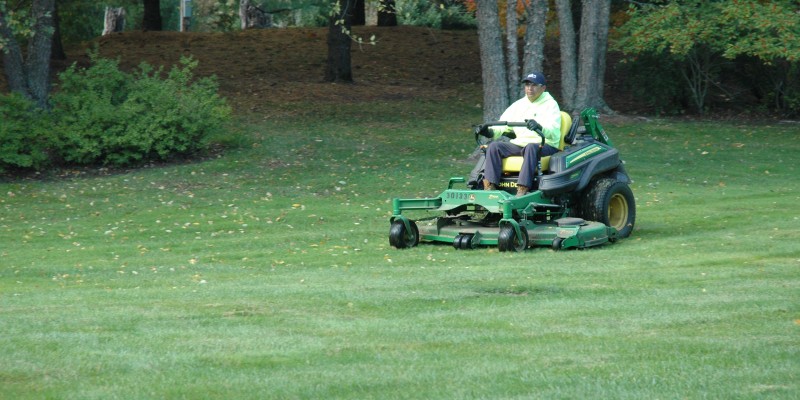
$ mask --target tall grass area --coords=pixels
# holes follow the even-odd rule
[[[468,103],[395,102],[329,106],[307,105],[308,114],[275,109],[286,118],[242,118],[240,131],[231,134],[239,149],[205,162],[157,167],[105,176],[81,175],[61,180],[0,182],[0,398],[17,399],[418,399],[494,398],[511,399],[797,399],[800,395],[800,182],[798,165],[800,129],[797,125],[637,121],[603,124],[627,163],[637,203],[637,222],[632,237],[600,248],[555,252],[545,247],[520,253],[501,253],[492,247],[460,252],[447,245],[427,244],[400,252],[387,244],[392,197],[434,196],[444,189],[450,176],[466,176],[473,165],[466,159],[474,147],[470,125],[480,122],[481,110]]]

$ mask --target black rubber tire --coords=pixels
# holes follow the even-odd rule
[[[417,246],[419,242],[419,233],[416,224],[410,220],[411,232],[407,232],[406,227],[402,220],[398,220],[393,221],[390,227],[389,241],[392,246],[399,249],[410,248]]]
[[[457,250],[461,249],[462,247],[462,240],[463,240],[465,236],[460,234],[456,236],[453,242],[453,247]]]
[[[592,182],[581,202],[580,209],[582,218],[599,222],[617,229],[619,238],[625,238],[631,235],[635,222],[636,212],[634,195],[628,184],[612,178],[601,178]]]
[[[460,248],[466,250],[472,249],[472,243],[473,235],[467,234],[463,235],[462,234],[462,239],[460,244]]]
[[[554,251],[558,251],[562,249],[563,239],[564,238],[558,237],[554,239],[551,246]]]
[[[520,252],[524,251],[527,247],[528,241],[528,237],[527,230],[523,227],[520,228],[522,238],[517,238],[516,232],[511,224],[505,224],[500,230],[498,236],[498,245],[499,251],[503,252],[507,251]]]

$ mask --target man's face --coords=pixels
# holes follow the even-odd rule
[[[525,92],[527,98],[531,101],[535,101],[545,90],[545,85],[539,85],[535,83],[531,82],[524,82]]]

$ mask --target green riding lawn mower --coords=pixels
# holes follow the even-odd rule
[[[482,246],[497,246],[500,251],[522,251],[531,246],[548,246],[555,250],[597,246],[630,236],[633,229],[636,215],[634,195],[629,186],[631,182],[618,152],[600,124],[595,109],[585,109],[574,123],[567,113],[562,112],[560,152],[540,159],[533,189],[523,196],[516,196],[516,185],[523,157],[510,157],[503,160],[503,175],[498,190],[482,190],[482,157],[469,180],[462,177],[450,178],[447,188],[438,197],[410,199],[394,198],[389,237],[390,245],[399,249],[414,247],[421,241],[450,243],[457,249],[470,249]],[[494,121],[483,126],[525,127],[527,122]],[[482,126],[476,126],[475,138],[480,143],[478,132]],[[422,214],[421,218],[411,219],[408,214]],[[457,188],[455,184],[465,184],[466,188]]]

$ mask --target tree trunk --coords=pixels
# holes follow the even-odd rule
[[[247,12],[249,5],[249,0],[240,0],[239,15],[240,16],[241,28],[242,30],[246,30],[248,27],[248,12]]]
[[[531,73],[537,71],[544,73],[547,77],[547,72],[543,71],[545,41],[546,27],[546,18],[548,10],[548,0],[531,0],[526,9],[528,17],[526,28],[524,52],[524,74]]]
[[[604,99],[604,89],[606,66],[606,60],[608,44],[608,38],[610,23],[611,0],[607,0],[601,3],[602,7],[598,16],[599,20],[598,31],[598,78],[596,82],[596,97],[592,102],[597,110],[601,110],[607,113],[613,114],[614,112],[607,104]]]
[[[561,99],[560,104],[561,108],[570,112],[577,111],[574,106],[574,102],[577,86],[577,68],[576,37],[570,0],[556,0],[557,13],[559,21],[560,39],[561,90]]]
[[[393,26],[397,26],[397,19],[395,5],[395,0],[380,0],[380,4],[378,12],[377,21],[377,25],[381,27]]]
[[[37,106],[44,109],[48,108],[48,99],[50,88],[50,59],[52,44],[52,35],[54,4],[54,0],[33,0],[31,7],[31,18],[34,22],[33,29],[33,35],[28,44],[27,56],[23,60],[23,55],[18,43],[8,25],[4,11],[0,11],[0,34],[6,42],[7,50],[3,56],[4,68],[10,90],[17,92],[34,101]]]
[[[518,48],[518,34],[517,36],[518,25],[516,7],[519,0],[508,0],[506,12],[506,45],[507,67],[508,97],[507,97],[509,104],[514,101],[522,95],[520,79]]]
[[[690,89],[692,99],[697,112],[703,116],[705,109],[705,100],[710,84],[712,81],[709,77],[712,66],[711,53],[707,48],[706,51],[700,50],[691,51],[687,54],[684,67],[679,70],[682,76]]]
[[[160,0],[143,0],[143,12],[142,29],[148,31],[162,31],[162,20],[160,12]]]
[[[580,34],[578,77],[578,84],[574,106],[579,109],[591,107],[607,113],[612,112],[602,97],[603,93],[602,89],[605,65],[605,56],[610,9],[610,0],[583,0]]]
[[[250,3],[250,0],[241,0],[239,12],[242,30],[254,28],[268,28],[272,26],[272,16],[257,6]]]
[[[352,0],[351,2],[353,7],[351,13],[352,14],[351,25],[356,26],[364,26],[366,23],[366,9],[365,0]]]
[[[59,16],[57,3],[54,5],[53,20],[54,30],[52,42],[51,59],[58,60],[66,60],[66,55],[63,46],[61,37]]]
[[[179,32],[187,32],[191,30],[192,17],[193,9],[190,0],[179,0]]]
[[[507,82],[504,62],[502,42],[497,4],[496,0],[477,0],[477,21],[482,73],[484,107],[483,108],[483,117],[484,121],[496,120],[509,105],[508,100]]]
[[[328,35],[327,39],[328,51],[324,80],[328,82],[353,82],[351,63],[351,42],[350,33],[352,16],[349,12],[351,9],[354,0],[338,0],[339,11],[334,15],[329,18]]]
[[[121,32],[124,30],[125,20],[125,12],[124,8],[120,7],[118,8],[106,7],[105,11],[104,24],[104,28],[102,34],[104,36],[114,32]]]

